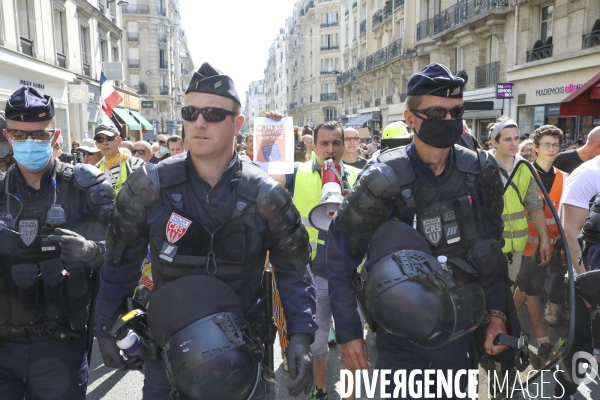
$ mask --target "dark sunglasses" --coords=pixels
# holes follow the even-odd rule
[[[236,116],[240,114],[225,109],[219,108],[210,107],[202,108],[198,108],[190,106],[182,107],[182,116],[183,120],[191,122],[195,122],[201,113],[203,117],[206,122],[221,122],[225,120],[228,115]]]
[[[103,137],[97,136],[99,137],[95,137],[94,139],[96,143],[102,143],[106,141],[110,142],[115,140],[116,138],[116,136],[109,136]]]
[[[465,106],[456,106],[451,109],[447,109],[442,107],[431,107],[424,109],[410,109],[411,112],[420,117],[422,117],[417,114],[423,114],[429,119],[441,120],[446,118],[446,116],[449,112],[452,119],[458,119],[462,117],[465,111]]]
[[[135,155],[137,153],[142,156],[146,155],[146,150],[142,149],[133,149],[132,154],[133,155]]]
[[[25,141],[28,137],[32,137],[33,140],[37,140],[44,141],[51,140],[54,135],[56,131],[55,129],[41,130],[31,131],[27,131],[12,129],[7,130],[7,131],[11,140],[16,141]]]

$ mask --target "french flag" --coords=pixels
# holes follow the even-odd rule
[[[105,114],[110,118],[112,118],[112,110],[124,100],[119,94],[107,80],[102,70],[101,74],[100,85],[100,96],[102,103],[102,108]]]

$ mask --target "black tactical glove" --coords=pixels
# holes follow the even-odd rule
[[[75,232],[66,229],[56,228],[53,235],[48,236],[48,241],[55,243],[59,243],[61,248],[61,260],[69,264],[80,262],[84,264],[89,264],[95,262],[101,254],[98,244],[83,237]]]
[[[505,278],[508,273],[508,262],[505,255],[502,252],[501,246],[499,242],[493,239],[479,239],[469,251],[467,255],[469,261],[478,272],[479,277],[478,282],[482,287],[486,295],[494,288],[499,277]]]
[[[314,378],[312,356],[310,348],[311,339],[309,335],[305,333],[292,334],[286,351],[290,376],[293,380],[288,386],[289,394],[294,397],[298,396],[303,392],[307,395],[312,388]]]
[[[97,340],[101,355],[105,366],[111,368],[115,368],[123,371],[128,370],[136,370],[141,371],[143,366],[144,361],[139,359],[139,357],[132,357],[126,360],[121,356],[119,348],[116,343],[116,339],[109,337],[99,337]]]

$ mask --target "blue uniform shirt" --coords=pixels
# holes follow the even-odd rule
[[[356,256],[350,255],[350,236],[343,232],[338,223],[336,215],[330,226],[327,247],[327,276],[329,284],[330,301],[336,326],[336,334],[340,343],[346,343],[363,337],[363,328],[358,314],[356,310],[356,299],[351,287],[351,282],[358,266],[362,261],[368,249],[369,241],[363,238],[358,242]],[[438,187],[444,184],[449,178],[456,162],[454,149],[451,147],[447,165],[441,174],[436,176],[434,172],[418,155],[414,147],[411,143],[406,149],[410,161],[417,180],[420,184],[432,187]],[[486,308],[504,311],[505,289],[504,284],[499,284],[494,292],[486,297]],[[499,238],[501,234],[490,221],[484,220],[484,238]],[[486,194],[484,189],[478,185],[478,195],[480,196],[482,208],[486,207]],[[375,164],[377,160],[370,160],[363,170],[368,169],[370,165]],[[395,210],[391,208],[387,211],[390,217],[394,214]],[[368,267],[368,259],[364,266]]]
[[[121,310],[124,298],[132,296],[141,276],[141,265],[148,252],[149,238],[141,236],[135,244],[127,247],[123,253],[120,265],[116,266],[110,262],[115,246],[108,242],[105,261],[100,276],[100,288],[97,299],[95,318],[95,336],[108,336],[107,332],[115,322]],[[306,333],[313,335],[317,328],[312,318],[316,310],[314,285],[308,283],[302,279],[294,267],[282,261],[279,255],[271,253],[270,261],[274,268],[283,306],[287,320],[288,336],[297,333]],[[187,157],[188,176],[192,177],[187,182],[193,193],[193,199],[184,199],[184,210],[210,228],[220,225],[219,217],[210,212],[231,196],[236,184],[236,173],[240,170],[241,162],[235,153],[231,163],[217,184],[213,187],[201,179],[188,156],[181,155],[175,157]],[[167,206],[161,201],[148,212],[147,225],[156,224],[167,211]],[[268,240],[266,223],[256,214],[255,235],[265,235],[266,252],[272,245]],[[252,318],[262,299],[257,299],[256,307],[245,311],[248,319]]]

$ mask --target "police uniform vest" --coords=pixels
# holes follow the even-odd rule
[[[115,184],[114,189],[116,194],[118,194],[121,188],[125,182],[127,178],[132,172],[135,161],[133,157],[127,156],[121,160],[120,171],[119,176]],[[98,167],[103,173],[106,173],[106,160],[104,159],[99,162]],[[119,156],[121,157],[121,152]]]
[[[416,218],[417,229],[427,240],[434,256],[443,255],[448,257],[457,256],[466,256],[468,251],[483,235],[483,224],[480,199],[475,186],[475,181],[482,170],[476,153],[460,146],[454,145],[455,167],[447,181],[442,187],[430,187],[422,184],[417,181],[409,158],[404,147],[389,150],[381,154],[377,160],[388,165],[394,172],[400,185],[401,196],[397,208],[397,216],[399,220],[413,226]]]
[[[206,274],[214,276],[225,282],[241,297],[245,311],[260,297],[260,281],[266,257],[264,252],[265,244],[256,224],[256,203],[260,187],[267,177],[261,169],[254,164],[242,161],[237,176],[232,183],[232,193],[227,202],[213,211],[230,216],[224,224],[211,231],[207,225],[193,217],[185,203],[199,201],[189,188],[188,171],[185,158],[174,158],[158,165],[162,201],[166,209],[157,223],[151,223],[149,229],[154,289],[160,289],[164,284],[192,274]]]
[[[505,253],[513,252],[520,252],[524,250],[526,245],[529,232],[527,218],[524,206],[525,196],[529,188],[531,180],[531,174],[528,168],[524,165],[520,165],[517,171],[513,173],[511,180],[504,194],[504,207],[502,215],[502,219],[504,223],[504,229],[502,235],[505,241],[502,251]]]
[[[309,234],[309,238],[311,247],[311,260],[314,260],[317,254],[318,246],[322,246],[325,244],[324,240],[319,239],[319,230],[313,227],[308,218],[311,210],[319,203],[322,197],[322,180],[321,175],[317,170],[313,171],[313,160],[299,164],[297,169],[295,179],[293,202],[301,216],[302,222]],[[356,181],[360,170],[349,166],[343,165],[343,170],[347,172],[342,176],[351,188]]]
[[[562,193],[564,183],[568,175],[564,172],[553,167],[555,175],[555,178],[549,194],[550,199],[555,210],[558,210]],[[552,251],[560,235],[556,220],[555,219],[549,206],[545,204],[544,210],[548,232],[548,236],[550,244],[550,251]],[[528,236],[526,245],[523,251],[523,256],[533,256],[537,251],[539,244],[539,236],[536,228],[532,221],[528,219]],[[537,194],[543,199],[543,195],[539,189]]]
[[[62,274],[64,267],[60,257],[61,250],[59,245],[48,242],[47,237],[58,227],[78,231],[85,222],[81,216],[75,214],[73,207],[66,207],[67,194],[74,178],[73,166],[56,161],[53,173],[59,190],[56,200],[55,191],[50,188],[32,199],[21,199],[21,203],[5,193],[6,174],[0,181],[0,189],[3,193],[0,204],[0,213],[3,219],[7,212],[7,202],[10,201],[10,214],[16,217],[14,229],[19,235],[6,229],[0,230],[0,337],[9,338],[28,337],[37,334],[41,336],[51,323],[70,328],[75,331],[83,329],[88,319],[87,307],[91,296],[90,271],[83,267],[73,269],[68,276]],[[62,205],[66,215],[66,223],[59,225],[47,224],[46,216],[50,208],[54,203]],[[9,180],[14,182],[14,164],[7,175]]]

